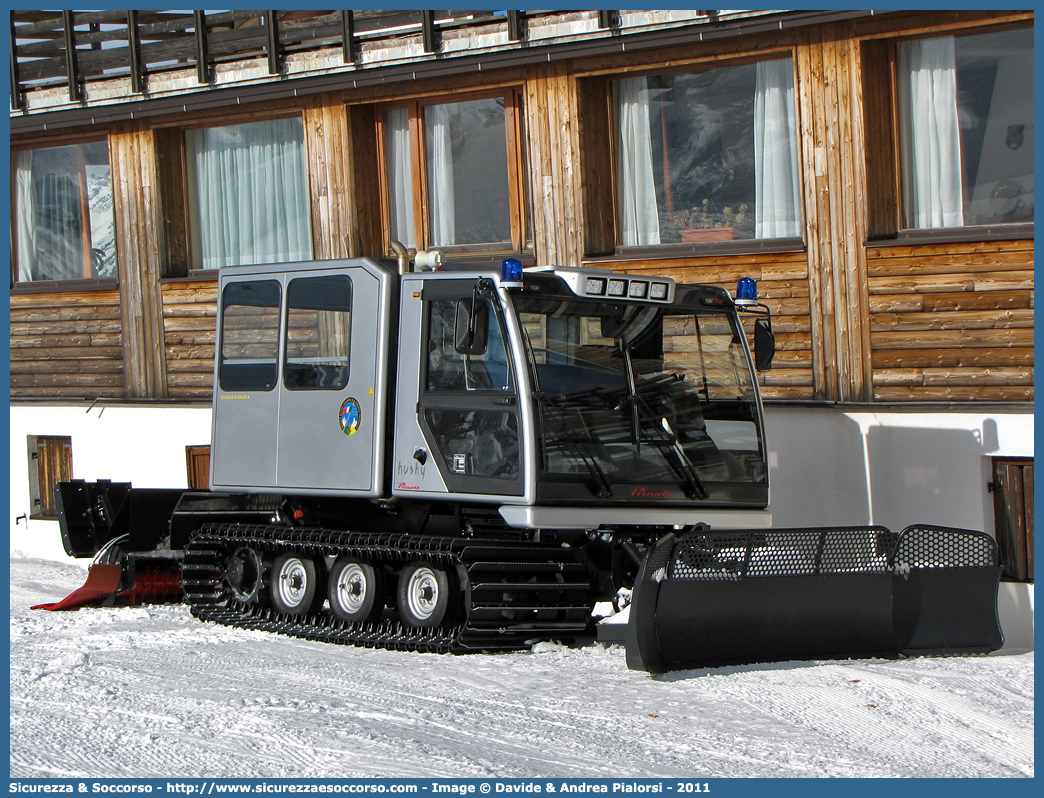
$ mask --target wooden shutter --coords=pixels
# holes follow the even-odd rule
[[[1008,580],[1033,582],[1033,460],[1026,458],[993,458],[993,480],[990,485],[994,495],[997,540],[1003,571],[1003,577]]]

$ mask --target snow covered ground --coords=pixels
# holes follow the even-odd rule
[[[27,559],[11,559],[10,776],[25,777],[643,777],[1004,777],[1033,776],[1033,653],[1005,653],[973,658],[800,662],[679,672],[658,679],[627,670],[620,648],[539,646],[533,653],[458,657],[377,651],[320,644],[200,623],[182,606],[83,610],[71,613],[30,612],[29,605],[58,599],[84,581],[79,566]]]

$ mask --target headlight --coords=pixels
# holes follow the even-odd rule
[[[606,290],[606,280],[602,278],[594,278],[590,277],[586,279],[585,290],[587,294],[600,296],[605,294]]]

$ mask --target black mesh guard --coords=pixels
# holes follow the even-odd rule
[[[897,536],[884,527],[868,526],[843,528],[812,528],[772,530],[707,531],[688,533],[677,540],[667,575],[673,579],[736,581],[740,579],[850,573],[889,573]]]
[[[741,579],[840,574],[900,573],[913,568],[989,567],[997,564],[998,556],[995,541],[983,532],[937,526],[913,525],[898,535],[881,526],[768,530],[698,531],[687,533],[678,538],[669,557],[666,574],[669,579],[737,581]],[[659,549],[654,554],[657,566],[647,569],[646,578],[652,578],[655,570],[661,568]]]
[[[912,525],[903,530],[899,537],[895,559],[896,569],[911,568],[991,567],[999,564],[997,546],[993,538],[982,532],[970,530],[924,525]]]

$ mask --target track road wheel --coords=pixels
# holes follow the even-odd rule
[[[224,563],[223,579],[235,598],[245,603],[252,603],[257,601],[262,593],[263,585],[262,577],[264,569],[260,553],[250,547],[240,547],[235,550]]]
[[[336,560],[330,570],[327,592],[332,613],[338,618],[344,621],[358,623],[368,622],[379,617],[384,607],[384,594],[383,573],[369,563],[344,555]]]
[[[284,554],[277,557],[272,566],[271,579],[271,595],[273,608],[278,612],[288,615],[304,615],[315,611],[321,606],[325,593],[320,582],[326,570],[310,558],[294,554]]]
[[[445,569],[436,564],[415,562],[408,565],[401,571],[398,587],[398,609],[403,622],[409,626],[419,628],[431,628],[440,626],[447,620],[451,607],[451,593],[449,576]]]

